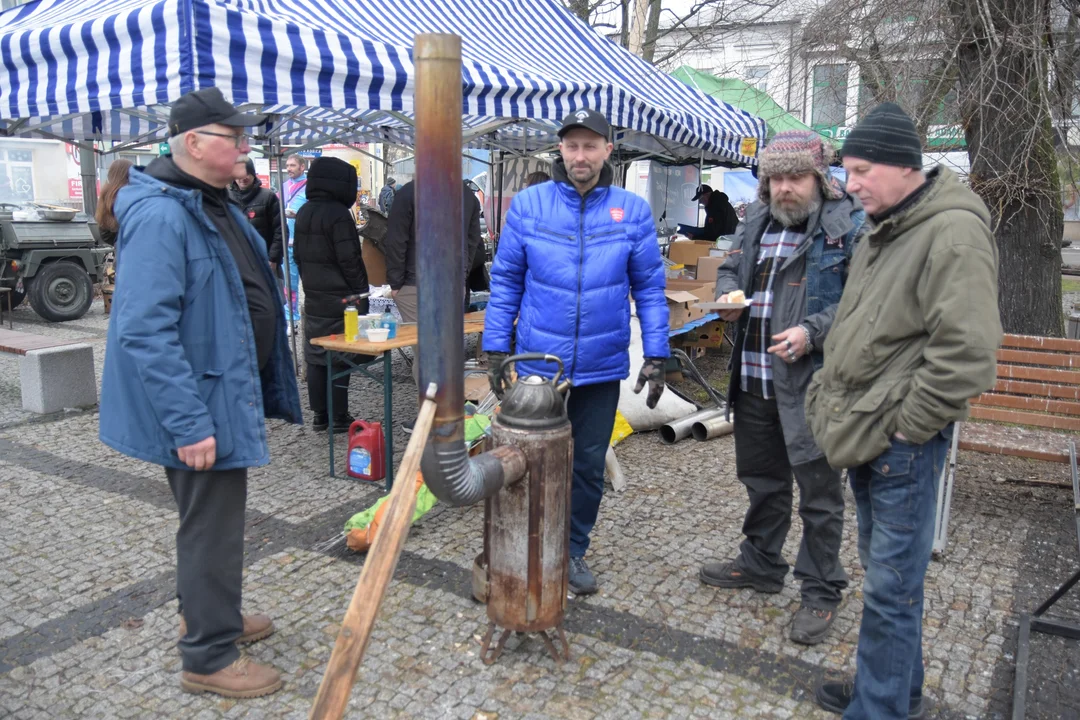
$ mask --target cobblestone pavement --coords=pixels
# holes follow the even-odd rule
[[[617,450],[630,487],[605,497],[589,560],[602,585],[599,595],[572,601],[566,622],[573,660],[556,667],[537,638],[512,638],[504,656],[490,668],[479,660],[479,640],[487,621],[482,607],[470,598],[470,567],[481,546],[482,510],[438,507],[413,528],[352,694],[351,716],[386,718],[828,718],[811,700],[815,682],[852,672],[862,605],[851,496],[841,556],[853,579],[831,636],[811,649],[787,641],[787,629],[800,597],[791,579],[779,595],[705,588],[696,578],[700,563],[736,551],[746,499],[735,475],[732,439],[662,446],[655,434],[633,435]],[[250,474],[244,607],[272,614],[279,630],[249,652],[285,672],[286,689],[268,698],[237,702],[179,692],[174,557],[175,508],[161,469],[117,455],[97,442],[97,416],[92,410],[39,419],[21,411],[15,360],[0,354],[0,715],[18,718],[306,717],[363,560],[338,548],[322,550],[351,514],[368,506],[382,493],[372,484],[328,477],[326,436],[275,421],[269,425],[273,463]],[[925,634],[926,682],[936,718],[995,718],[1009,715],[1017,614],[1047,595],[1077,561],[1067,492],[1042,489],[1036,503],[1003,497],[993,478],[963,475],[955,497],[949,555],[928,570]],[[1029,717],[1076,717],[1077,649],[1068,643],[1041,639],[1039,697]],[[16,329],[93,342],[100,372],[107,321],[98,302],[78,324],[44,324],[27,308],[15,310]],[[381,385],[354,375],[350,410],[359,417],[381,418]],[[403,360],[395,358],[395,417],[412,418],[416,393]],[[785,552],[793,559],[801,527],[796,516]],[[395,429],[398,455],[407,439]]]

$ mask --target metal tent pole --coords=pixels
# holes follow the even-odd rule
[[[288,244],[290,240],[289,230],[286,217],[286,198],[282,171],[283,159],[282,143],[280,136],[271,141],[271,157],[276,159],[276,175],[279,197],[279,210],[283,242],[282,272],[286,291],[285,305],[290,311],[287,321],[291,328],[293,318],[291,317],[291,299],[292,293],[288,255]],[[297,330],[290,333],[291,346],[294,362],[294,371],[298,377],[301,371],[297,352],[296,337],[301,325],[297,324]],[[299,297],[296,304],[299,312]]]

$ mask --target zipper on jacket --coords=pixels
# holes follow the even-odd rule
[[[578,352],[580,332],[581,316],[581,296],[583,288],[583,268],[585,244],[584,233],[584,215],[586,207],[586,200],[584,194],[581,198],[579,217],[579,251],[577,305],[574,342],[573,357],[571,367],[571,372],[567,374],[573,379],[573,374],[576,369],[576,363]]]

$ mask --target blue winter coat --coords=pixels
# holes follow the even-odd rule
[[[645,200],[621,188],[611,186],[611,168],[604,167],[598,186],[582,197],[567,178],[560,160],[553,169],[555,179],[518,192],[511,204],[491,271],[491,298],[486,310],[483,344],[486,351],[508,352],[516,318],[516,352],[546,352],[560,357],[573,384],[579,386],[624,379],[629,376],[630,298],[632,292],[641,329],[645,357],[668,358],[669,313],[664,295],[665,275],[651,211]],[[553,375],[553,364],[522,364],[517,370],[522,374]]]
[[[278,305],[275,345],[270,359],[260,374],[249,312],[239,270],[223,238],[203,210],[199,191],[178,189],[133,169],[129,184],[118,193],[114,210],[121,228],[116,250],[123,259],[116,286],[108,331],[100,407],[99,434],[103,443],[127,455],[167,467],[184,468],[176,449],[214,436],[218,447],[214,471],[267,465],[269,454],[264,417],[302,422],[298,391],[287,341],[283,309]],[[266,257],[266,244],[235,206],[229,209],[263,262],[268,287],[277,287]]]

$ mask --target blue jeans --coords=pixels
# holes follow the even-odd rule
[[[298,290],[300,283],[300,279],[298,267],[295,263],[293,256],[293,246],[289,243],[286,254],[285,271],[289,273],[289,280],[291,292],[291,298],[286,297],[285,308],[285,313],[287,322],[295,323],[299,322],[300,316],[298,308]],[[286,296],[289,290],[286,290]]]
[[[568,416],[572,426],[573,448],[573,469],[570,528],[570,557],[583,558],[590,544],[589,536],[596,522],[604,488],[604,476],[605,456],[611,440],[620,391],[620,382],[613,381],[592,385],[576,386],[571,389],[567,405]]]
[[[932,553],[938,484],[948,454],[953,428],[951,424],[920,446],[893,439],[891,447],[868,464],[852,469],[849,474],[857,509],[859,557],[866,574],[864,582],[864,609],[860,628],[853,699],[843,716],[846,720],[907,720],[910,704],[921,698],[924,673],[922,654],[922,627],[925,573]]]

